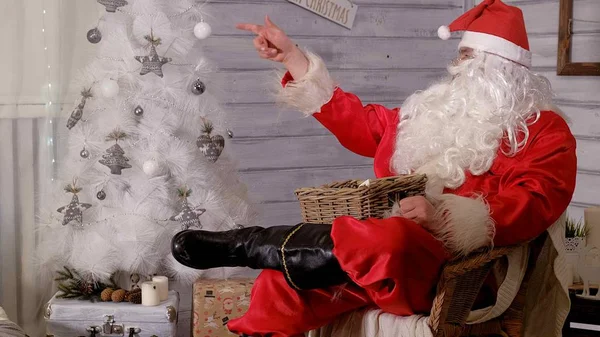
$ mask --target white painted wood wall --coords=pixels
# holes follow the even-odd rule
[[[252,47],[251,36],[234,28],[236,22],[262,22],[264,15],[269,14],[299,45],[309,47],[324,58],[331,72],[345,90],[354,92],[365,102],[379,103],[390,107],[399,106],[411,92],[425,87],[444,73],[446,64],[454,55],[458,40],[443,41],[438,39],[436,33],[438,26],[449,23],[480,0],[399,0],[355,1],[359,7],[354,29],[347,30],[283,0],[225,1],[212,1],[213,26],[214,36],[207,41],[209,57],[216,61],[221,70],[220,85],[228,91],[223,97],[230,110],[230,124],[236,136],[232,141],[232,149],[239,159],[243,178],[256,198],[261,202],[265,225],[290,224],[300,221],[299,208],[293,193],[295,188],[315,185],[350,178],[368,178],[373,176],[370,159],[358,156],[343,148],[331,134],[312,118],[305,119],[298,113],[276,107],[265,81],[275,82],[272,63],[258,58]],[[559,0],[506,0],[519,6],[524,12],[534,58],[534,69],[550,79],[557,93],[557,102],[572,121],[571,127],[578,140],[579,172],[577,188],[570,211],[575,218],[581,217],[586,206],[600,204],[600,161],[597,156],[600,150],[600,77],[560,77],[556,75],[556,65]],[[575,60],[600,61],[600,24],[576,22],[574,42],[576,49]],[[600,0],[576,0],[575,18],[600,21]]]

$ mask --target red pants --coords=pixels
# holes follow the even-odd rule
[[[429,312],[435,295],[436,286],[443,264],[447,261],[448,255],[442,244],[420,226],[409,220],[399,217],[382,220],[372,219],[360,221],[350,217],[343,217],[334,221],[331,234],[334,244],[333,252],[339,261],[342,268],[356,284],[314,290],[296,291],[287,284],[281,271],[265,270],[258,277],[252,290],[249,310],[243,317],[230,321],[227,326],[233,333],[260,336],[282,337],[287,336],[302,336],[304,332],[326,325],[340,314],[367,306],[378,307],[387,312],[403,316]]]

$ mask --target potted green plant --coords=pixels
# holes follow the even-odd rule
[[[580,220],[576,222],[576,221],[569,217],[567,217],[565,235],[565,245],[567,252],[576,252],[581,248],[585,247],[586,241],[586,237],[588,233],[589,229],[587,225]]]

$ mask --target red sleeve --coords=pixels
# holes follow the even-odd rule
[[[397,125],[399,110],[386,108],[380,105],[371,104],[364,106],[358,97],[354,94],[345,92],[341,88],[336,88],[330,101],[323,105],[320,111],[312,115],[335,136],[344,147],[357,154],[368,157],[374,157],[379,143],[388,125]],[[283,86],[293,79],[289,71],[283,78],[282,82]]]
[[[535,137],[519,156],[516,164],[509,168],[501,177],[500,188],[496,195],[486,197],[491,216],[495,223],[496,232],[494,242],[497,247],[522,243],[530,240],[540,235],[550,227],[563,213],[570,203],[575,187],[577,169],[576,148],[576,141],[563,119],[553,113],[545,112],[541,114],[550,114],[545,121],[543,116],[537,123],[546,122],[540,128]]]

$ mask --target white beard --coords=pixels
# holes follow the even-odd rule
[[[551,105],[552,92],[548,80],[541,76],[531,73],[528,69],[494,55],[479,52],[474,59],[466,61],[458,66],[449,66],[450,77],[414,94],[405,101],[400,112],[401,120],[399,124],[395,150],[391,162],[392,169],[396,174],[423,173],[435,178],[447,188],[456,188],[464,183],[466,170],[475,175],[480,175],[488,171],[492,165],[504,137],[505,142],[501,145],[506,155],[514,155],[524,146],[528,138],[528,125],[537,120],[541,109]]]

